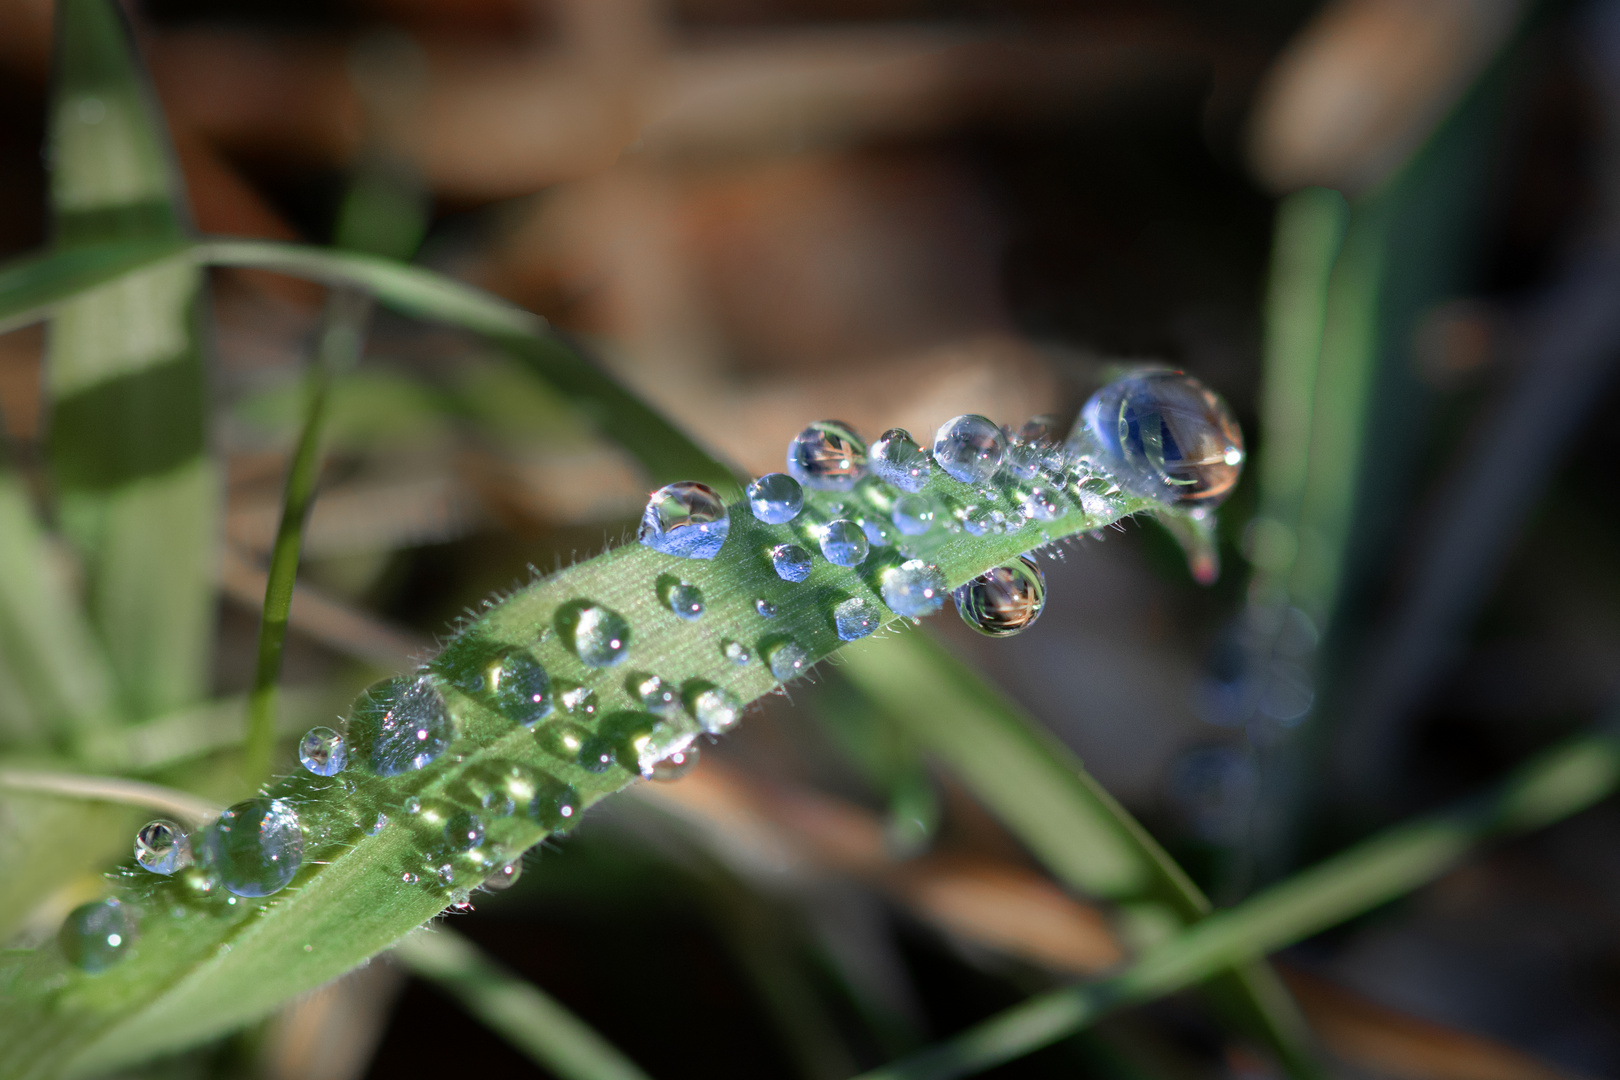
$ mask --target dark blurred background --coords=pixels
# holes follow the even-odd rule
[[[1213,589],[1193,585],[1172,541],[1149,523],[1067,547],[1046,566],[1052,600],[1039,626],[1014,641],[980,639],[944,616],[931,627],[1063,738],[1224,904],[1386,823],[1474,789],[1532,751],[1603,716],[1620,676],[1620,514],[1606,478],[1620,457],[1612,363],[1620,356],[1620,4],[1397,0],[1088,3],[1077,0],[152,0],[129,5],[202,232],[328,243],[357,204],[404,253],[540,312],[711,447],[756,473],[780,468],[785,442],[807,421],[836,415],[870,437],[893,425],[924,433],[961,411],[1016,424],[1035,412],[1069,416],[1121,364],[1180,365],[1228,398],[1259,457],[1268,295],[1278,197],[1319,184],[1350,199],[1351,237],[1372,236],[1366,400],[1319,395],[1316,417],[1356,434],[1337,500],[1345,518],[1342,572],[1284,660],[1303,707],[1235,716],[1210,702],[1255,676],[1249,563],[1255,470],[1223,512],[1225,575]],[[839,1078],[963,1026],[1060,977],[1104,968],[1118,956],[1104,916],[1043,882],[1014,841],[943,776],[910,790],[844,727],[837,670],[764,706],[687,781],[615,800],[454,925],[580,1013],[657,1076]],[[295,686],[353,682],[355,656],[387,668],[488,593],[622,538],[644,495],[636,469],[584,423],[459,336],[383,318],[340,397],[287,668]],[[1282,957],[1317,1030],[1347,1075],[1470,1078],[1620,1075],[1620,818],[1606,804]],[[216,441],[229,457],[229,503],[219,690],[248,685],[262,578],[319,290],[262,273],[214,271]],[[216,1074],[380,1078],[467,1067],[519,1077],[538,1071],[433,992],[381,962],[292,1008],[258,1033],[171,1067]],[[0,2],[0,257],[45,242],[43,134],[51,33],[48,0]],[[1269,1067],[1224,1039],[1190,997],[1135,1012],[993,1075],[1248,1076]],[[24,463],[39,449],[39,330],[0,335],[0,408]]]

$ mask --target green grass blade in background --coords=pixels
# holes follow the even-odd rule
[[[1205,896],[1151,836],[1089,774],[1069,750],[1027,718],[998,691],[924,633],[906,633],[857,643],[844,651],[841,673],[905,728],[929,752],[937,756],[1067,887],[1118,903],[1145,939],[1204,917],[1211,908]],[[1297,1076],[1316,1072],[1309,1033],[1287,993],[1266,966],[1245,964],[1213,989],[1224,1010],[1251,1035],[1264,1041]]]
[[[391,953],[416,975],[431,982],[543,1068],[564,1080],[648,1080],[645,1073],[570,1011],[535,986],[505,970],[466,939],[445,927],[406,936]]]
[[[0,266],[0,334],[47,317],[55,306],[122,276],[187,251],[192,243],[185,238],[157,238],[111,242],[52,250],[17,259]]]
[[[209,680],[220,503],[219,477],[206,451],[207,405],[197,316],[202,271],[182,255],[124,276],[58,305],[50,325],[45,376],[50,413],[48,455],[64,530],[85,561],[92,621],[105,646],[127,713],[138,719],[199,699]],[[105,0],[61,0],[56,12],[57,68],[50,115],[51,199],[57,246],[67,249],[96,243],[173,242],[184,240],[185,215],[167,141],[117,8]]]
[[[1041,994],[913,1057],[863,1075],[859,1080],[953,1080],[1014,1059],[1076,1032],[1111,1011],[1179,991],[1246,956],[1261,955],[1299,941],[1381,905],[1435,879],[1460,863],[1476,845],[1498,836],[1537,829],[1583,809],[1612,794],[1620,783],[1620,741],[1608,734],[1575,739],[1531,761],[1490,794],[1441,813],[1398,826],[1258,894],[1238,906],[1217,913],[1147,953],[1123,972],[1107,980]]]

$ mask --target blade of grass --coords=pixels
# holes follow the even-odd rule
[[[532,984],[510,973],[457,933],[443,926],[406,936],[392,952],[414,974],[434,984],[541,1067],[564,1080],[648,1080],[647,1074],[564,1006]]]
[[[1078,1031],[1109,1012],[1177,992],[1246,957],[1267,953],[1304,939],[1405,894],[1453,869],[1479,844],[1497,837],[1538,829],[1589,806],[1611,794],[1620,783],[1620,739],[1606,734],[1577,738],[1529,762],[1495,790],[1450,809],[1392,829],[1296,875],[1233,908],[1218,912],[1147,953],[1119,975],[1098,983],[1060,989],[1030,999],[921,1054],[863,1075],[859,1080],[945,1080],[965,1076],[1021,1056]]]
[[[0,767],[0,790],[41,793],[65,798],[110,803],[142,808],[171,816],[191,824],[200,824],[218,816],[223,807],[180,790],[145,782],[113,777]]]
[[[108,242],[48,251],[14,260],[0,267],[0,334],[48,317],[58,305],[130,273],[153,266],[190,250],[191,242],[184,238],[158,238]]]
[[[993,687],[924,633],[908,633],[859,643],[845,650],[841,673],[949,767],[991,811],[1001,818],[1062,883],[1089,895],[1115,901],[1140,928],[1176,926],[1198,921],[1210,911],[1209,901],[1144,828],[1095,781],[1068,749],[1033,723]],[[1267,966],[1244,960],[1210,989],[1230,1019],[1267,1044],[1294,1075],[1314,1075],[1318,1068],[1309,1032],[1290,996]]]
[[[212,639],[214,558],[219,516],[218,473],[206,453],[206,397],[196,316],[202,272],[184,256],[136,270],[55,307],[47,351],[46,383],[50,407],[48,458],[60,501],[61,526],[85,559],[92,617],[117,678],[125,709],[133,718],[155,714],[200,698],[207,684]],[[58,248],[71,249],[104,243],[179,244],[186,239],[186,215],[178,177],[162,126],[118,10],[106,0],[61,0],[56,11],[57,56],[50,117],[51,203]]]
[[[249,696],[249,718],[242,773],[250,788],[270,774],[275,737],[276,692],[304,531],[313,504],[322,461],[322,435],[334,379],[358,361],[372,302],[365,294],[347,287],[331,293],[308,381],[304,421],[286,478],[282,514],[271,553],[260,623],[254,683]]]

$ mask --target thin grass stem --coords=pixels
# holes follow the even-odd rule
[[[19,769],[0,769],[0,790],[36,793],[73,799],[108,802],[151,809],[195,825],[207,822],[218,816],[222,807],[210,801],[183,791],[151,783],[112,777]]]

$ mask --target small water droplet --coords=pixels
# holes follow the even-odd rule
[[[554,831],[559,830],[577,821],[581,806],[580,798],[572,786],[554,777],[548,775],[540,777],[535,783],[533,795],[528,804],[527,811],[529,817],[546,828]]]
[[[632,768],[644,777],[650,776],[658,762],[686,749],[697,733],[683,726],[666,722],[646,713],[619,713],[607,719],[598,738],[613,747],[607,754],[608,763],[616,762],[628,768]],[[581,765],[596,772],[593,763],[582,760]]]
[[[958,515],[963,529],[970,534],[976,536],[987,535],[994,531],[996,522],[993,511],[989,507],[979,506],[970,506],[962,508]]]
[[[880,591],[884,601],[896,614],[916,618],[931,614],[943,605],[946,583],[944,576],[937,566],[914,558],[896,566],[885,569],[880,576]]]
[[[675,579],[661,578],[659,584],[659,592],[664,603],[675,616],[687,621],[694,621],[702,617],[705,609],[702,592],[698,586]]]
[[[414,885],[419,883],[419,876],[412,872],[406,871],[401,876],[402,882],[407,885]]]
[[[746,490],[752,512],[757,519],[768,524],[783,524],[792,521],[800,512],[804,504],[804,495],[800,483],[791,476],[781,473],[769,473],[753,481]]]
[[[484,879],[481,886],[485,890],[495,892],[504,891],[512,887],[521,877],[521,861],[512,861],[502,865]]]
[[[649,779],[658,782],[672,782],[685,776],[697,765],[700,755],[699,748],[695,745],[689,745],[658,762],[654,765]]]
[[[1006,440],[999,426],[983,416],[967,414],[950,419],[937,430],[933,447],[934,458],[947,474],[964,483],[984,484],[994,476],[1000,467],[1006,447]]]
[[[620,614],[604,606],[586,601],[576,601],[558,610],[557,621],[559,632],[583,663],[595,668],[609,667],[622,662],[628,654],[631,637],[629,624]]]
[[[905,429],[893,428],[885,432],[872,446],[869,461],[871,472],[880,479],[904,491],[914,493],[921,490],[931,474],[932,464],[928,454],[915,442]]]
[[[791,640],[783,640],[771,647],[767,654],[767,663],[774,677],[779,681],[785,683],[805,672],[811,664],[809,653],[797,643]]]
[[[440,886],[448,888],[453,886],[455,881],[455,871],[453,866],[449,864],[443,864],[436,869],[435,876]]]
[[[376,836],[388,825],[389,819],[386,813],[382,812],[378,812],[373,822],[366,830],[367,836]]]
[[[137,862],[143,869],[156,874],[169,875],[190,865],[192,858],[189,835],[180,825],[165,819],[158,819],[148,823],[138,831],[134,844],[134,855]]]
[[[776,617],[777,611],[777,606],[773,603],[763,598],[760,598],[755,600],[755,607],[756,611],[760,617],[768,619]]]
[[[770,556],[774,570],[781,579],[791,582],[802,582],[810,574],[812,567],[812,557],[808,551],[796,544],[779,544],[770,550]]]
[[[580,684],[558,682],[558,699],[569,714],[585,719],[593,717],[597,709],[597,701],[594,691]]]
[[[644,709],[658,715],[666,715],[677,711],[679,707],[679,698],[674,688],[657,675],[634,676],[629,682],[628,687],[631,693],[641,704]]]
[[[1026,518],[1038,521],[1051,521],[1062,515],[1063,510],[1051,488],[1043,486],[1035,486],[1022,491],[1020,498],[1020,508]]]
[[[1030,556],[1021,556],[1014,562],[989,570],[957,589],[953,595],[959,612],[965,623],[986,636],[998,637],[1016,634],[1032,626],[1044,609],[1046,598],[1044,575]]]
[[[299,760],[308,771],[318,776],[329,777],[343,771],[347,764],[347,748],[341,735],[329,727],[318,726],[309,730],[300,741],[298,749]]]
[[[894,528],[887,520],[863,515],[857,520],[872,547],[882,547],[891,546],[896,538]]]
[[[640,543],[664,554],[691,559],[713,559],[720,551],[729,529],[729,515],[723,500],[712,488],[698,482],[684,481],[667,485],[652,494],[644,511],[638,535]]]
[[[743,704],[735,694],[724,688],[705,683],[694,682],[688,685],[685,692],[689,711],[705,733],[716,735],[724,733],[737,724],[742,716]]]
[[[1096,453],[1131,491],[1170,504],[1214,506],[1224,499],[1237,484],[1244,458],[1242,432],[1224,401],[1199,381],[1178,371],[1161,370],[1132,375],[1101,388],[1085,405],[1070,437],[1070,448],[1076,452]]]
[[[868,636],[876,630],[880,621],[877,608],[862,597],[852,597],[838,604],[834,610],[835,629],[839,638],[844,641],[853,641]]]
[[[866,445],[848,424],[829,420],[811,424],[790,442],[787,455],[787,468],[790,475],[804,486],[818,490],[844,492],[850,491],[867,470]]]
[[[302,863],[304,840],[299,818],[291,803],[279,799],[257,798],[234,804],[202,831],[196,854],[197,860],[217,876],[228,891],[238,896],[261,897],[278,892],[290,882]]]
[[[909,494],[898,499],[893,506],[891,516],[894,523],[901,533],[908,536],[916,536],[925,534],[932,528],[935,518],[935,509],[932,500],[925,495]]]
[[[443,829],[444,840],[448,850],[455,852],[467,852],[477,847],[483,842],[485,835],[485,827],[478,816],[466,811],[458,811],[449,815]]]
[[[452,724],[444,700],[429,678],[398,677],[375,684],[360,694],[351,710],[348,732],[355,756],[379,776],[392,776],[423,768],[441,756],[449,746]]]
[[[129,955],[138,934],[138,920],[135,910],[114,897],[82,904],[70,912],[58,934],[58,943],[68,961],[89,974],[98,974],[108,969]]]
[[[728,639],[722,643],[722,654],[735,665],[742,666],[748,664],[752,658],[752,653],[746,646],[739,642]]]
[[[402,810],[407,814],[414,815],[420,813],[422,809],[422,804],[420,798],[414,795],[406,798],[402,804]]]
[[[863,529],[853,521],[839,519],[829,523],[820,530],[819,540],[822,553],[827,560],[835,565],[846,567],[855,567],[865,560],[870,551],[870,543]]]

